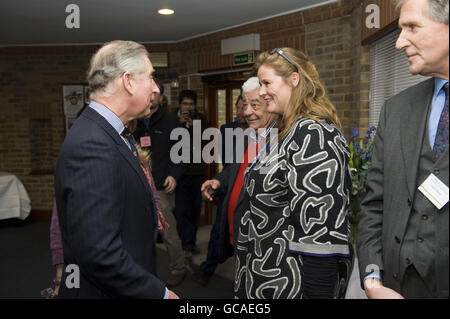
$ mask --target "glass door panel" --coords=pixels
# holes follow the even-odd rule
[[[241,92],[241,90],[239,89],[233,89],[232,92],[232,120],[233,122],[236,117],[236,110],[235,106],[237,99]]]

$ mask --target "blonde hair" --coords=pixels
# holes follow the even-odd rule
[[[140,161],[147,163],[151,171],[151,153],[149,150],[143,149],[141,147],[139,143],[137,143],[136,146],[138,153]]]
[[[137,142],[136,145],[137,150],[140,161],[147,163],[151,171],[151,153],[149,150],[141,148],[140,143]],[[131,120],[127,125],[127,129],[133,134],[137,127],[137,120]]]
[[[294,87],[289,79],[292,73],[296,71],[294,66],[276,52],[271,54],[267,51],[258,55],[255,65],[256,70],[265,65],[273,68],[275,72],[278,76],[282,77],[284,82],[292,87],[292,93],[290,99],[283,115],[278,122],[278,126],[281,130],[279,137],[280,139],[287,134],[294,125],[300,116],[312,119],[316,121],[323,121],[328,120],[340,127],[341,123],[337,115],[336,109],[327,96],[325,87],[320,81],[318,72],[314,65],[309,61],[304,53],[296,49],[290,48],[281,48],[284,53],[297,67],[300,78],[298,85]]]

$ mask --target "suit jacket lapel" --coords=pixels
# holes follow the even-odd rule
[[[146,177],[141,167],[140,168],[139,160],[136,159],[128,147],[123,140],[121,140],[122,144],[117,146],[120,152],[125,158],[128,162],[133,168],[139,176],[139,177],[141,181],[144,185],[146,189],[149,194],[151,193],[151,188],[150,190],[149,182]]]
[[[95,111],[90,108],[86,108],[85,112],[82,114],[95,122],[105,130],[115,143],[119,151],[122,155],[137,173],[146,190],[148,194],[151,194],[151,190],[148,182],[143,171],[138,162],[128,147],[114,128],[99,114]]]
[[[408,101],[408,106],[406,107],[405,118],[399,122],[401,122],[400,132],[401,136],[401,148],[406,174],[407,185],[411,200],[412,200],[416,189],[416,184],[420,157],[425,136],[425,130],[427,126],[427,115],[432,101],[434,80],[430,78],[429,82],[424,91],[419,92]]]

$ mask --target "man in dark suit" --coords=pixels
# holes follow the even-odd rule
[[[358,219],[358,230],[356,240],[362,284],[369,298],[449,298],[449,292],[449,231],[448,187],[449,183],[448,121],[449,37],[449,9],[448,0],[398,0],[398,4],[401,8],[399,25],[402,30],[396,45],[397,49],[404,50],[409,59],[409,72],[433,77],[400,93],[387,101],[382,110],[375,140],[372,164],[366,183],[367,195],[363,201]]]
[[[148,115],[154,94],[160,92],[152,78],[153,68],[145,47],[132,41],[113,41],[102,46],[92,58],[87,78],[91,89],[91,102],[71,128],[63,144],[56,164],[55,181],[56,200],[63,243],[64,259],[67,269],[76,271],[63,273],[60,291],[60,298],[110,298],[119,297],[142,298],[177,298],[175,294],[167,289],[162,281],[156,277],[156,262],[155,243],[158,218],[149,184],[140,166],[134,141],[125,128],[129,121]],[[74,274],[79,277],[73,281]]]
[[[201,189],[203,198],[212,202],[214,193],[218,192],[219,196],[223,196],[220,218],[216,223],[219,223],[219,261],[222,262],[234,253],[233,246],[237,239],[237,228],[243,212],[247,207],[243,200],[243,194],[244,172],[248,165],[254,159],[257,154],[258,149],[261,150],[266,147],[266,138],[273,127],[275,123],[276,115],[272,114],[267,111],[267,104],[259,94],[260,85],[257,77],[252,77],[244,83],[242,88],[244,97],[244,114],[246,121],[253,133],[248,134],[251,141],[247,142],[242,133],[237,137],[242,139],[236,144],[243,143],[245,146],[245,154],[240,153],[238,149],[233,149],[233,152],[226,151],[226,153],[237,153],[238,161],[230,163],[217,175],[212,179],[207,181],[203,184]]]
[[[204,286],[208,283],[219,263],[223,263],[228,257],[232,255],[223,253],[222,248],[223,246],[219,244],[220,234],[220,225],[222,213],[223,197],[219,195],[216,213],[216,217],[212,229],[211,229],[206,260],[201,263],[198,269],[194,267],[194,274],[197,281]],[[237,128],[244,130],[248,127],[244,113],[244,101],[241,93],[237,99],[235,104],[236,110],[236,119],[232,122],[221,125],[220,130],[222,142],[221,158],[222,160],[223,170],[231,162],[235,163],[241,159],[235,160],[236,138],[235,134],[232,137],[232,147],[226,146],[226,131],[229,129],[233,130]],[[228,152],[225,151],[228,148]]]

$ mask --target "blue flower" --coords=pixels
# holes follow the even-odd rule
[[[376,129],[376,127],[375,126],[371,126],[369,130],[367,131],[367,135],[368,134],[366,138],[369,139],[371,139],[372,135],[372,134]]]
[[[377,129],[372,125],[369,130],[366,130],[367,134],[364,138],[360,138],[358,130],[354,127],[351,128],[351,136],[349,144],[350,152],[350,163],[352,184],[351,203],[352,210],[351,219],[352,224],[356,223],[356,215],[359,210],[360,200],[364,197],[366,192],[365,187],[365,183],[368,171],[371,165],[373,144],[373,132]]]

